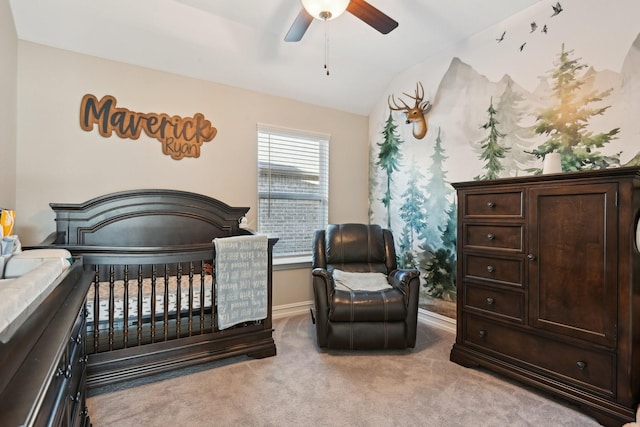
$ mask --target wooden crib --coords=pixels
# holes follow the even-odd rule
[[[104,195],[79,204],[50,203],[56,215],[56,231],[42,244],[32,248],[64,248],[83,259],[84,268],[92,272],[93,280],[87,295],[87,386],[91,388],[233,356],[267,357],[277,354],[272,334],[272,249],[278,238],[268,238],[268,309],[266,318],[243,323],[221,330],[217,318],[213,239],[254,234],[239,225],[249,208],[233,207],[208,196],[176,190],[147,189],[121,192]]]

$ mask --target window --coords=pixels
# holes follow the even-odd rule
[[[274,249],[274,256],[281,257],[310,256],[315,230],[325,228],[328,221],[328,135],[280,128],[259,124],[257,129],[258,149],[258,232],[280,238]]]

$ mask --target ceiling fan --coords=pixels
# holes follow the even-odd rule
[[[398,26],[397,22],[364,0],[302,0],[302,7],[300,11],[286,35],[284,40],[287,42],[295,42],[300,41],[313,20],[316,19],[327,21],[336,18],[344,12],[345,10],[383,34],[387,34]]]

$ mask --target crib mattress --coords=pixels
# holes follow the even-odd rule
[[[190,305],[193,312],[199,311],[201,307],[211,307],[213,279],[211,275],[204,275],[204,294],[202,294],[202,285],[199,277],[190,284],[188,277],[182,275],[180,282],[176,276],[170,276],[167,282],[168,295],[167,302],[167,313],[188,312]],[[137,323],[138,319],[138,313],[139,287],[141,292],[142,308],[142,318],[150,318],[152,313],[152,292],[153,284],[151,279],[145,278],[139,286],[138,280],[130,281],[126,284],[128,288],[127,302],[125,299],[125,284],[123,280],[113,281],[113,302],[114,324],[121,326],[125,316],[125,304],[128,309],[127,318],[129,324]],[[98,323],[103,324],[108,323],[109,319],[110,300],[109,295],[111,286],[110,282],[99,282],[98,286],[99,292],[99,300]],[[155,315],[162,315],[165,311],[165,277],[157,277],[155,285]],[[96,286],[93,284],[87,296],[88,321],[91,325],[94,321],[94,310]],[[193,301],[191,305],[189,303],[190,293]],[[178,308],[178,295],[180,296]]]

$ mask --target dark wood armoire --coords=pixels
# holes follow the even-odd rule
[[[482,366],[569,401],[606,426],[617,426],[635,419],[635,411],[640,398],[640,253],[638,249],[637,226],[640,214],[640,168],[626,168],[456,183],[458,206],[457,335],[450,360],[468,367]]]

